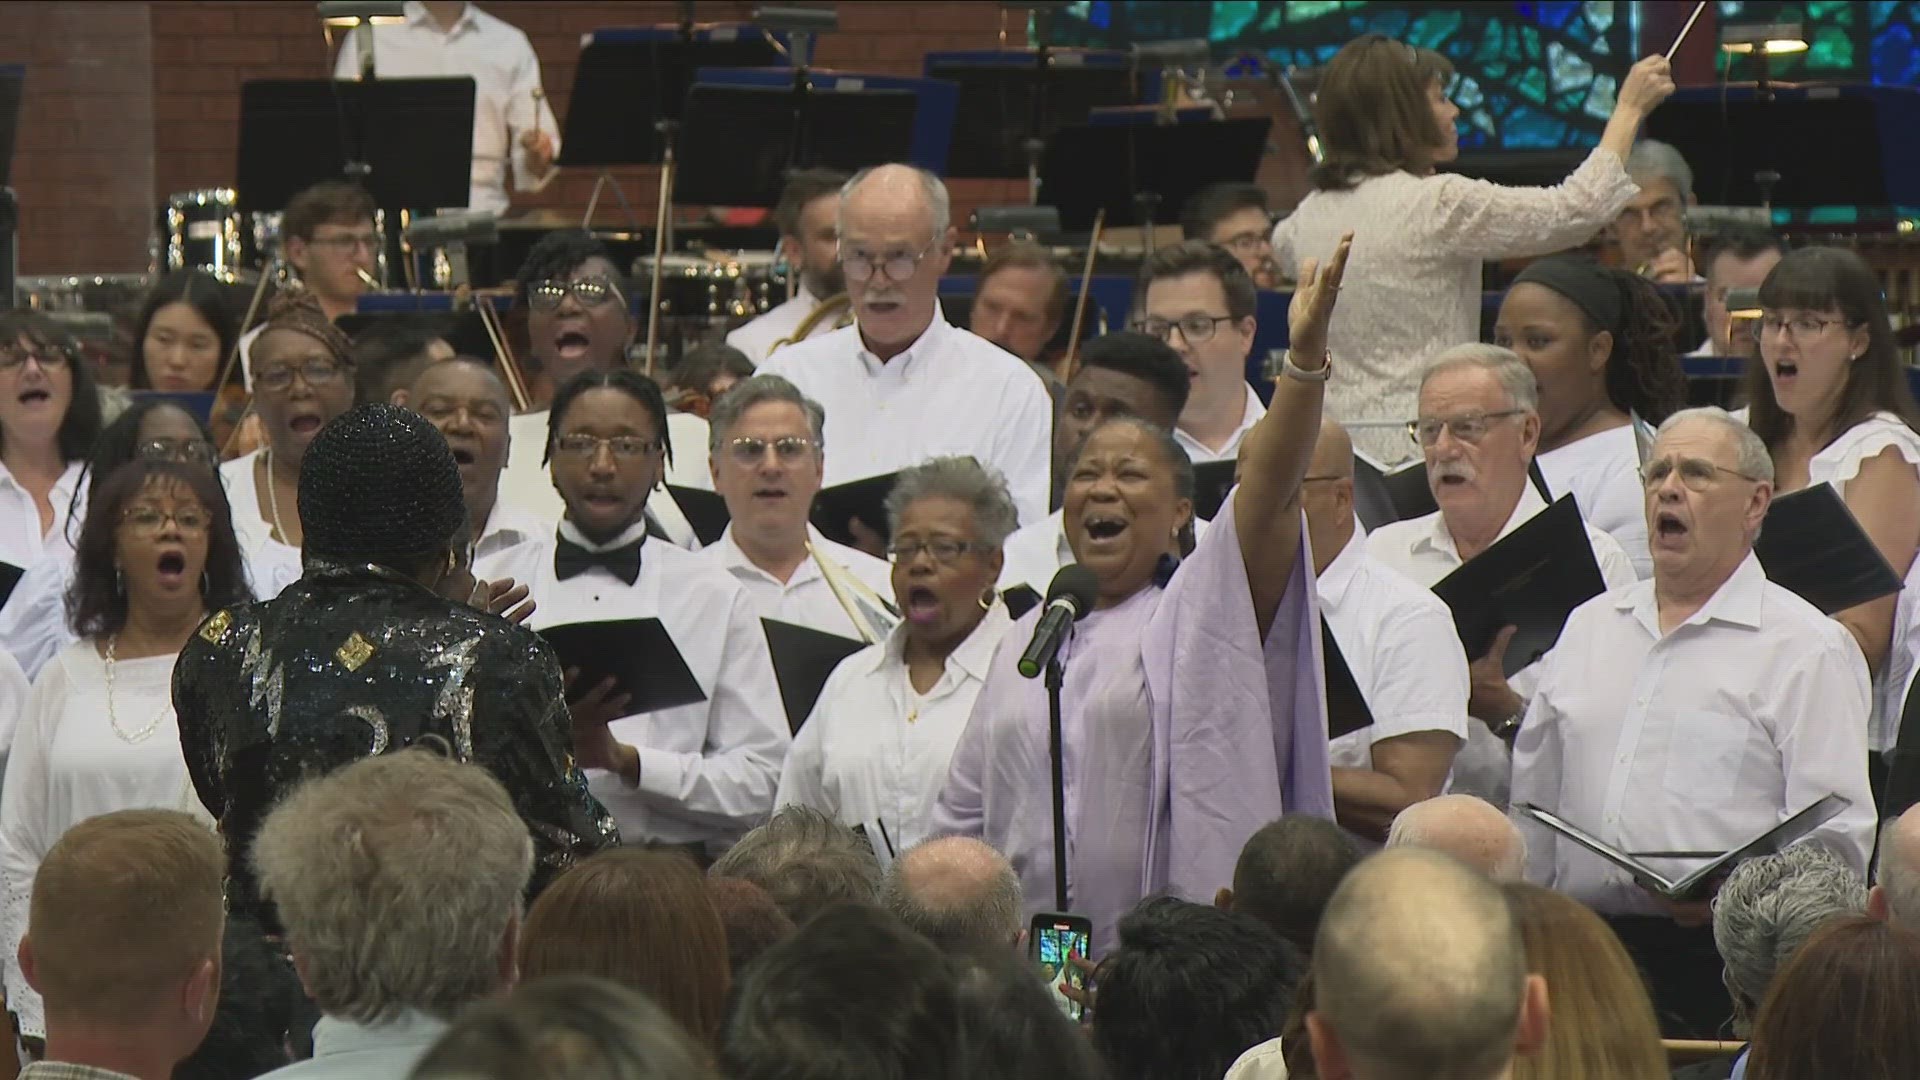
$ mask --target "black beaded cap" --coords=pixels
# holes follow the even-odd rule
[[[299,479],[298,503],[306,554],[339,563],[373,563],[386,566],[421,560],[449,547],[466,518],[459,467],[440,432],[418,414],[386,403],[361,405],[337,417],[315,436],[304,455]]]

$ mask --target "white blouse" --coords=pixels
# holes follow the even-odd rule
[[[1329,332],[1329,345],[1340,375],[1327,385],[1328,412],[1351,427],[1356,448],[1392,465],[1415,454],[1402,425],[1416,415],[1419,375],[1433,356],[1452,346],[1479,340],[1483,261],[1552,253],[1582,244],[1612,220],[1638,190],[1613,151],[1596,148],[1563,183],[1549,188],[1507,187],[1455,174],[1418,176],[1403,171],[1367,178],[1349,190],[1312,192],[1274,230],[1272,240],[1276,262],[1292,273],[1305,256],[1326,260],[1345,231],[1355,233],[1348,271]]]
[[[1631,564],[1638,579],[1644,580],[1652,574],[1645,505],[1645,490],[1639,478],[1639,451],[1632,423],[1588,436],[1535,457],[1548,487],[1555,498],[1571,492],[1586,523],[1614,537]]]
[[[50,490],[49,499],[53,513],[51,525],[44,531],[40,528],[39,511],[32,494],[15,479],[4,463],[0,463],[0,562],[29,569],[61,538],[68,524],[69,506],[77,506],[84,510],[86,495],[80,489],[84,462],[71,462]],[[74,526],[76,538],[79,524],[76,520]],[[75,493],[80,491],[80,498],[75,502]]]
[[[965,729],[995,651],[1014,622],[998,602],[948,657],[940,680],[923,696],[912,689],[904,656],[906,626],[899,627],[886,639],[843,660],[830,676],[814,708],[795,739],[779,783],[775,807],[796,804],[814,807],[849,826],[865,825],[873,842],[881,843],[880,825],[896,853],[930,836],[934,804],[947,777],[955,746]]]
[[[41,1003],[20,974],[16,950],[26,930],[33,881],[42,857],[67,829],[81,821],[113,811],[141,808],[176,809],[205,817],[190,784],[171,701],[174,654],[116,662],[111,693],[107,681],[107,666],[90,640],[68,646],[40,673],[18,725],[0,793],[0,881],[4,881],[5,989],[23,1035],[45,1037]],[[137,743],[127,737],[149,732]]]

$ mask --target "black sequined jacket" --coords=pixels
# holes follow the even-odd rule
[[[211,614],[183,649],[174,668],[173,695],[186,765],[200,799],[220,824],[230,857],[229,902],[235,914],[258,918],[271,929],[278,921],[259,899],[251,865],[251,842],[266,813],[297,783],[369,756],[420,743],[488,768],[506,787],[536,842],[535,891],[573,861],[617,842],[617,829],[573,761],[561,672],[551,651],[538,636],[497,617],[445,599],[401,575],[373,566],[309,565],[306,574],[276,597]]]

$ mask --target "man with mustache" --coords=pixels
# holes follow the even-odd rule
[[[945,320],[937,301],[938,282],[948,267],[955,238],[946,187],[935,175],[910,165],[892,164],[861,171],[840,191],[838,260],[846,279],[855,324],[779,351],[760,370],[783,376],[827,410],[826,438],[836,448],[824,476],[828,486],[895,471],[937,455],[967,454],[1004,475],[1024,523],[1047,516],[1052,403],[1040,379],[1018,358]],[[883,522],[864,522],[878,535]]]
[[[780,253],[799,280],[793,297],[726,335],[725,342],[743,352],[755,366],[765,362],[777,343],[791,339],[804,321],[826,300],[844,292],[845,286],[836,257],[838,195],[848,176],[831,169],[809,169],[793,173],[784,186],[772,216],[780,234]],[[809,339],[835,329],[835,319],[824,317],[816,321],[808,334]]]
[[[1540,435],[1537,382],[1530,369],[1511,350],[1473,342],[1443,352],[1424,372],[1419,392],[1419,418],[1409,425],[1424,454],[1430,488],[1440,509],[1434,514],[1382,526],[1367,537],[1367,552],[1428,588],[1548,506],[1527,475]],[[1486,656],[1472,659],[1469,712],[1485,724],[1468,726],[1468,741],[1456,759],[1454,789],[1481,796],[1501,807],[1506,804],[1508,775],[1506,746],[1492,734],[1512,735],[1537,677],[1538,664],[1521,670],[1509,684],[1501,667],[1512,627],[1498,634]],[[1609,535],[1588,525],[1587,532],[1607,587],[1620,588],[1636,579],[1630,560]]]
[[[1652,579],[1617,588],[1576,608],[1548,659],[1515,743],[1513,800],[1540,805],[1626,851],[1721,851],[1733,848],[1831,793],[1852,804],[1809,835],[1865,876],[1877,820],[1867,773],[1868,668],[1850,633],[1788,590],[1769,581],[1751,549],[1773,495],[1773,461],[1757,434],[1719,408],[1677,412],[1663,423],[1642,471],[1653,565]],[[1568,894],[1604,915],[1648,976],[1666,1035],[1708,1038],[1731,1012],[1705,900],[1674,902],[1647,893],[1628,875],[1529,821],[1522,824],[1530,833],[1528,879]],[[1655,868],[1678,877],[1700,862],[1649,857]]]

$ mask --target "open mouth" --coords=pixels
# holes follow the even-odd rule
[[[766,488],[756,490],[752,493],[754,498],[759,499],[784,499],[787,495],[786,491],[778,489]]]
[[[457,465],[463,468],[470,466],[477,461],[477,452],[472,448],[461,443],[460,445],[450,445],[451,453]]]
[[[1774,378],[1776,382],[1784,382],[1793,380],[1798,375],[1797,363],[1784,361],[1777,363],[1774,369]]]
[[[51,393],[46,388],[29,388],[19,394],[18,399],[20,403],[30,405],[42,403],[51,400]]]
[[[323,425],[321,418],[314,414],[301,414],[293,417],[289,420],[289,430],[297,435],[311,435],[317,432]]]
[[[1127,530],[1128,524],[1124,519],[1110,516],[1088,518],[1083,525],[1090,540],[1099,542],[1114,540]]]
[[[582,495],[580,501],[587,507],[603,511],[612,511],[617,510],[623,506],[624,500],[617,494],[606,492],[587,492]]]
[[[941,604],[932,589],[924,586],[917,586],[908,591],[904,613],[907,619],[918,624],[924,624],[937,620],[941,613]]]
[[[156,568],[162,582],[172,584],[184,579],[186,571],[186,562],[183,554],[176,551],[162,552],[157,561]]]
[[[556,354],[564,358],[577,359],[586,355],[591,347],[591,339],[585,332],[578,330],[565,330],[556,335],[554,341]]]
[[[866,310],[874,314],[881,315],[891,314],[901,308],[902,302],[897,299],[868,299],[863,306]]]
[[[1677,540],[1685,537],[1689,531],[1688,526],[1678,515],[1668,511],[1660,511],[1655,518],[1655,537],[1660,540]]]
[[[1462,473],[1449,471],[1438,473],[1437,482],[1442,486],[1465,486],[1469,481],[1468,477]]]

